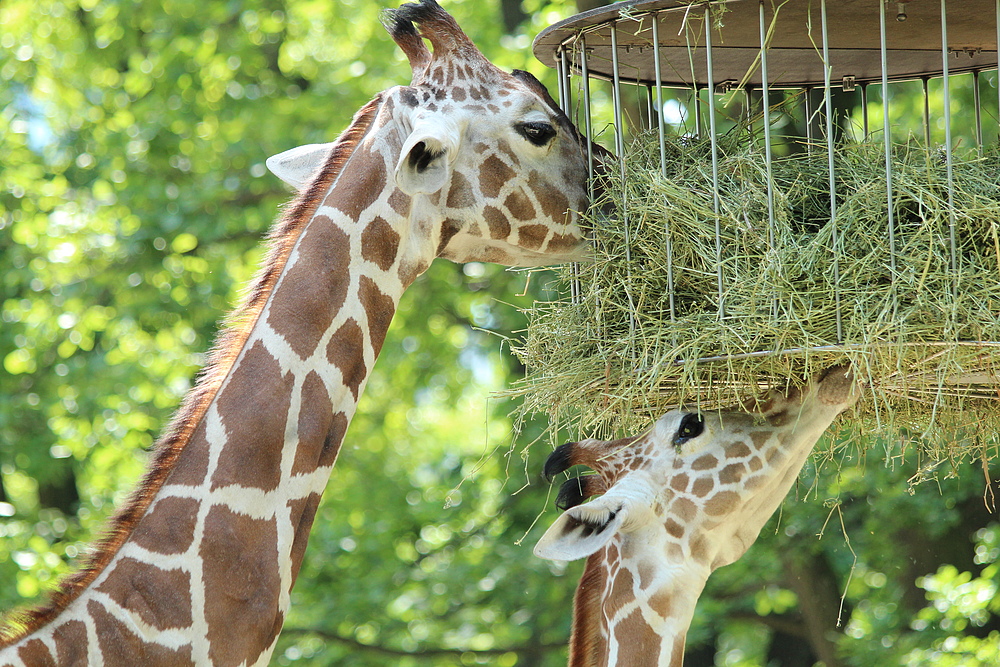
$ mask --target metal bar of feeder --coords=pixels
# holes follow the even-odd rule
[[[653,55],[655,77],[657,129],[661,175],[666,178],[667,171],[664,121],[663,117],[664,103],[663,98],[660,53],[660,46],[657,14],[652,14],[652,23]],[[672,245],[672,239],[669,224],[665,223],[664,229],[668,294],[668,305],[671,323],[676,323],[675,287],[674,289]]]
[[[839,245],[837,221],[836,187],[834,161],[834,140],[830,58],[829,57],[829,42],[826,0],[821,0],[821,4],[824,78],[824,101],[826,113],[826,138],[829,178],[831,241],[833,257],[833,284],[836,315],[836,327],[838,343],[843,341],[843,321],[841,309],[841,292],[840,288]]]
[[[812,89],[808,87],[803,88],[804,93],[803,97],[804,101],[804,119],[806,135],[806,144],[807,154],[812,152],[813,135],[812,130],[812,112],[811,95]]]
[[[759,4],[759,25],[760,37],[761,85],[765,155],[765,165],[767,184],[768,236],[769,264],[773,262],[776,248],[774,194],[774,185],[772,169],[772,156],[769,83],[765,15],[765,8],[763,0]],[[772,294],[771,303],[771,317],[776,318],[778,314],[778,306],[777,297]]]
[[[956,234],[956,216],[954,202],[954,187],[950,98],[948,30],[947,21],[947,0],[941,0],[942,81],[943,85],[945,140],[946,174],[948,197],[949,225],[950,265],[953,278],[953,292],[957,297],[958,289],[958,264]]]
[[[979,84],[979,70],[973,70],[972,74],[973,80],[973,89],[975,121],[975,129],[977,152],[981,158],[983,151],[983,137],[982,126],[981,103],[981,98]]]
[[[591,202],[593,199],[594,158],[592,142],[593,136],[589,69],[588,65],[586,41],[585,35],[581,34],[580,39],[580,52],[583,102],[585,130],[586,136],[588,168],[588,192]]]
[[[998,130],[998,141],[1000,141],[1000,0],[997,0],[996,5],[996,15],[995,19],[998,50],[998,64],[996,72],[997,92],[997,98],[998,106],[997,110]]]
[[[923,120],[925,144],[928,150],[931,144],[930,123],[929,96],[929,77],[924,76],[922,79],[923,105]]]
[[[570,96],[569,66],[566,49],[561,46],[558,51],[556,60],[558,81],[559,106],[567,116],[572,117],[572,104]],[[570,268],[571,272],[570,291],[571,303],[576,304],[580,303],[582,290],[579,278],[579,263],[573,262]]]
[[[626,178],[626,163],[624,141],[624,127],[621,94],[622,96],[618,52],[617,23],[611,23],[611,46],[613,77],[613,96],[614,118],[616,149],[618,156],[622,186],[620,190],[622,222],[624,233],[626,268],[627,277],[631,279],[631,237],[629,223]],[[628,299],[630,316],[629,321],[630,335],[634,335],[636,324],[637,314],[630,290],[626,288],[625,292]]]
[[[722,264],[721,219],[720,213],[721,207],[719,188],[719,151],[716,126],[714,76],[712,53],[711,24],[710,8],[706,6],[705,13],[706,58],[709,126],[712,160],[713,208],[715,219],[716,262],[718,301],[718,308],[720,320],[725,317],[725,305],[723,301],[723,279]]]
[[[869,118],[868,111],[868,97],[867,93],[868,85],[867,83],[860,84],[861,102],[863,126],[863,134],[866,141],[870,134]]]
[[[887,46],[885,5],[880,0],[880,42],[883,114],[883,133],[885,156],[885,176],[886,184],[888,237],[890,256],[890,270],[892,283],[893,305],[895,311],[897,307],[896,277],[897,275],[896,260],[894,207],[891,132],[891,125],[889,115],[888,51]]]

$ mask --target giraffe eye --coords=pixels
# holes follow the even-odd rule
[[[550,124],[546,122],[534,121],[536,122],[523,122],[515,125],[515,130],[534,145],[541,147],[548,143],[556,134],[555,128]]]
[[[677,433],[674,438],[674,446],[680,446],[689,440],[698,436],[704,431],[704,421],[700,415],[696,413],[691,413],[685,415],[682,419],[679,427]]]

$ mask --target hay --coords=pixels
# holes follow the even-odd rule
[[[890,251],[883,146],[851,143],[837,148],[835,162],[837,213],[831,225],[827,156],[824,148],[772,160],[774,220],[769,224],[767,177],[762,142],[743,129],[720,139],[718,245],[709,143],[674,138],[667,145],[667,174],[661,173],[656,137],[636,139],[627,158],[624,180],[614,166],[593,220],[597,261],[579,266],[579,299],[569,297],[573,268],[562,270],[562,299],[533,307],[523,345],[514,349],[529,371],[513,392],[524,397],[521,413],[544,412],[555,428],[566,427],[576,434],[605,437],[642,428],[665,410],[684,403],[708,410],[810,375],[845,359],[859,370],[867,389],[855,414],[866,433],[895,437],[907,433],[962,441],[978,425],[999,426],[1000,316],[1000,156],[996,151],[954,164],[954,212],[949,207],[944,153],[912,145],[895,146],[892,156],[894,187],[894,252]],[[951,226],[954,221],[957,270],[951,267]]]

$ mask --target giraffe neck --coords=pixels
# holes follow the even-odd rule
[[[377,118],[377,99],[358,114],[314,186],[293,205],[247,307],[216,352],[216,367],[186,401],[171,435],[162,443],[154,466],[87,568],[58,594],[53,607],[36,612],[33,627],[0,652],[0,665],[114,663],[117,656],[133,664],[266,664],[282,625],[315,512],[359,398],[404,289],[432,261],[435,243],[405,233],[411,200],[385,184],[389,175],[383,152],[397,135]]]
[[[709,574],[709,569],[689,561],[665,564],[644,557],[657,549],[632,549],[627,541],[645,539],[639,535],[623,541],[619,538],[589,557],[574,600],[574,623],[570,645],[569,667],[682,667],[686,635],[698,600]]]

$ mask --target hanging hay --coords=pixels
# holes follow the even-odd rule
[[[603,437],[642,429],[663,412],[682,404],[710,410],[806,377],[844,359],[853,363],[867,389],[855,414],[864,434],[943,436],[957,442],[979,428],[1000,426],[1000,156],[996,152],[953,164],[953,210],[950,206],[944,154],[913,145],[895,145],[892,156],[894,210],[893,241],[890,245],[883,146],[868,144],[839,145],[835,154],[836,230],[831,222],[827,153],[822,148],[772,160],[774,219],[769,222],[766,162],[760,140],[748,132],[735,130],[720,140],[718,217],[715,213],[710,143],[677,138],[667,143],[667,174],[661,174],[659,146],[654,137],[637,139],[626,159],[624,179],[613,166],[593,221],[597,261],[577,267],[580,296],[569,297],[574,268],[563,269],[564,299],[535,305],[523,345],[515,350],[529,371],[513,392],[523,396],[523,413],[545,412],[554,428],[567,427],[575,434]],[[992,442],[992,431],[979,434]]]

